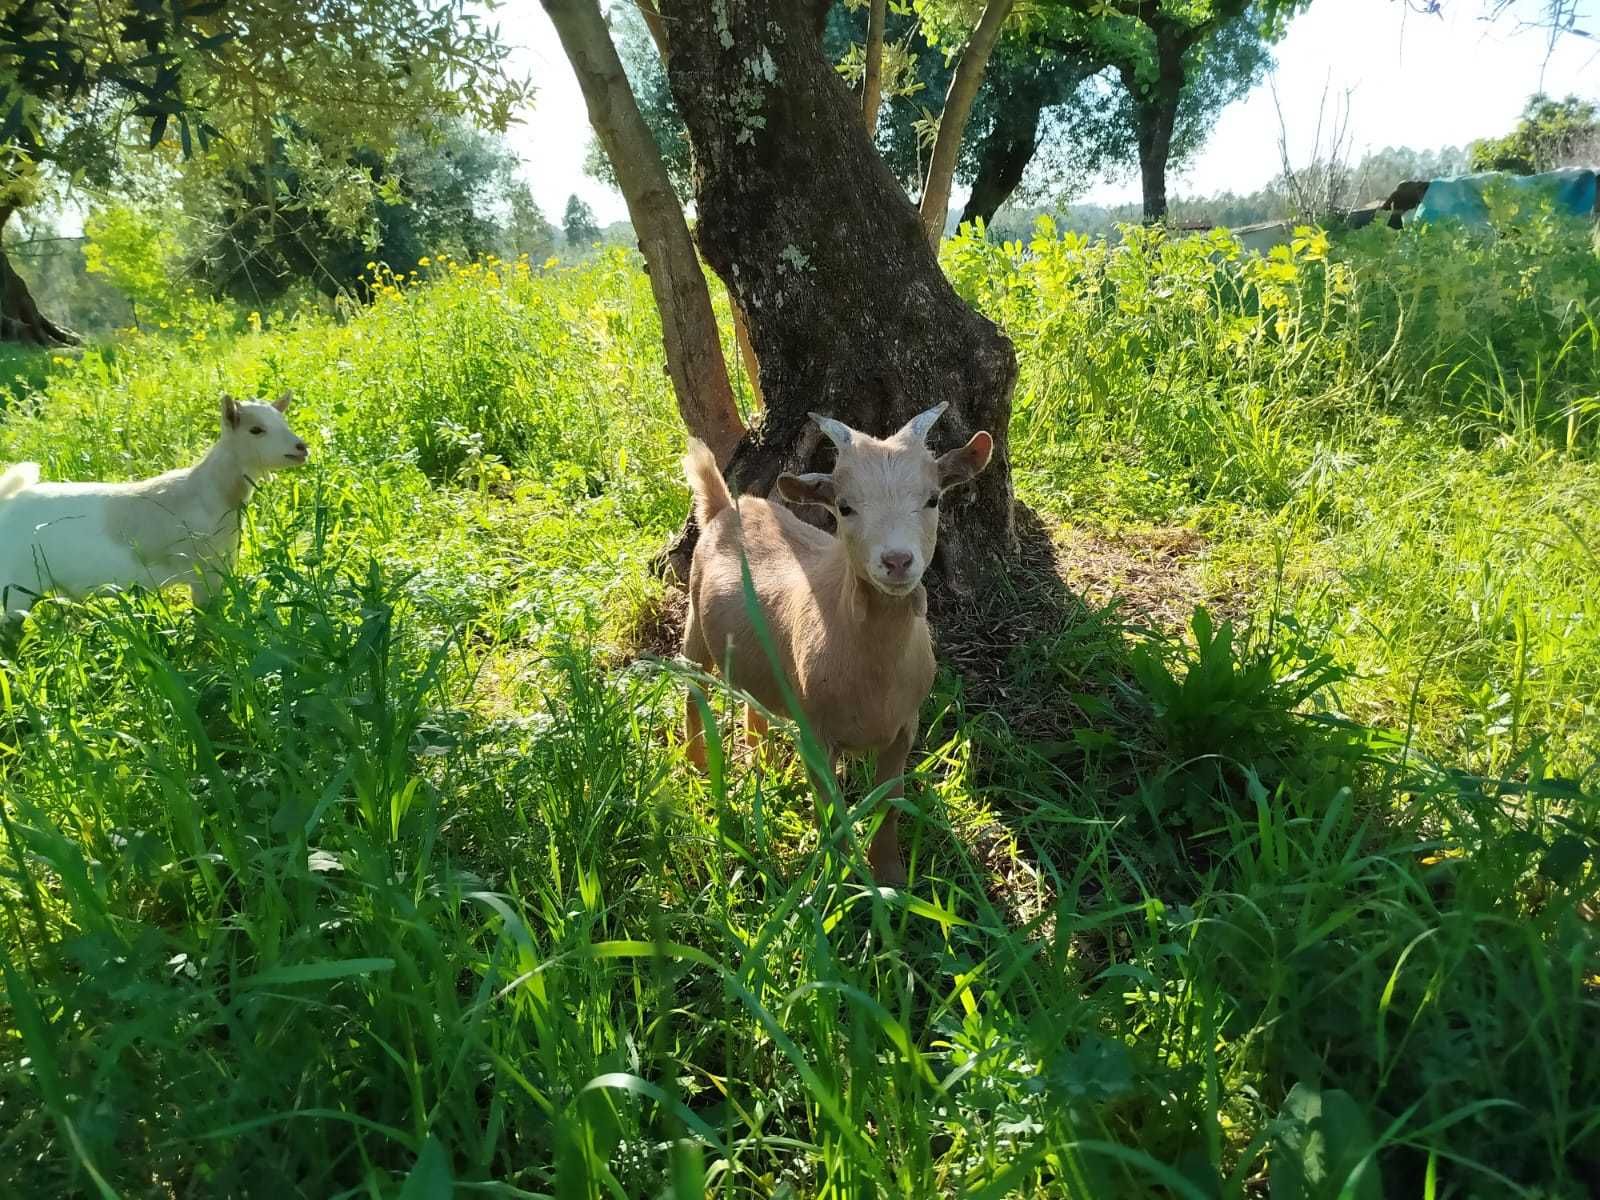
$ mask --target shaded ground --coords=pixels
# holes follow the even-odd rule
[[[1207,587],[1202,576],[1208,546],[1202,535],[1185,527],[1160,527],[1144,530],[1102,532],[1091,528],[1061,526],[1053,534],[1057,570],[1067,585],[1097,606],[1116,604],[1126,620],[1168,633],[1178,633],[1187,627],[1195,607],[1203,603],[1217,619],[1239,619],[1248,614],[1248,595],[1237,582],[1221,594]]]

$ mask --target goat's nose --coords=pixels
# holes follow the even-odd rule
[[[890,551],[882,553],[880,560],[891,578],[900,578],[908,574],[914,558],[911,553],[903,551]]]
[[[308,453],[308,446],[302,441],[297,441],[294,448],[297,453]]]

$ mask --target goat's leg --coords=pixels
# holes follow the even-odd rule
[[[828,795],[829,784],[837,782],[838,751],[832,747],[828,747],[828,765],[826,778],[811,768],[809,762],[806,763],[808,775],[812,784],[814,793],[814,810],[820,841],[826,843],[830,832],[825,806],[825,799]],[[839,814],[840,819],[845,819],[842,810]]]
[[[211,568],[197,568],[189,584],[189,588],[193,605],[198,608],[208,607],[221,589],[222,577],[221,573]]]
[[[759,750],[763,744],[769,729],[769,721],[752,705],[746,705],[746,745],[753,750]]]
[[[685,721],[685,753],[692,766],[703,775],[708,771],[707,754],[703,721],[696,695],[697,690],[692,684],[686,696]],[[697,663],[708,672],[713,668],[708,658],[705,640],[700,628],[695,606],[691,599],[686,617],[682,648],[683,656]]]
[[[699,772],[703,774],[708,772],[707,751],[702,716],[695,688],[691,687],[686,697],[685,718],[685,753],[692,766]]]
[[[773,740],[769,735],[770,724],[766,716],[753,705],[746,705],[745,733],[746,743],[752,754],[752,760],[759,768],[770,768],[778,759],[777,748]]]
[[[908,879],[899,844],[897,832],[899,809],[891,804],[886,804],[883,820],[869,847],[868,860],[875,880],[882,886],[903,887]],[[892,742],[878,753],[875,766],[874,789],[890,782],[888,798],[898,798],[904,796],[904,773],[916,727],[914,722],[904,727]]]

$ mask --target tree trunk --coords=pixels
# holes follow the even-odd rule
[[[671,46],[667,74],[694,148],[699,247],[745,313],[761,368],[766,414],[741,443],[726,473],[736,493],[767,496],[784,470],[825,469],[829,460],[806,413],[813,409],[880,437],[942,399],[952,404],[930,439],[939,449],[959,445],[980,429],[990,430],[998,443],[993,465],[945,507],[938,555],[929,576],[934,600],[976,590],[1016,552],[1007,435],[1017,364],[1011,344],[992,323],[960,301],[944,275],[903,192],[865,135],[858,102],[821,51],[820,20],[792,0],[662,0]]]
[[[1170,156],[1172,135],[1186,77],[1183,57],[1197,30],[1184,35],[1163,24],[1155,30],[1157,79],[1142,87],[1130,67],[1123,67],[1123,80],[1134,102],[1138,124],[1138,146],[1143,202],[1143,218],[1146,225],[1165,221],[1167,213],[1167,169]]]
[[[987,0],[978,24],[961,57],[948,89],[920,202],[920,218],[928,243],[936,250],[944,233],[949,197],[965,127],[991,53],[998,40],[1001,28],[1012,7],[1013,0]]]
[[[708,288],[683,215],[653,137],[641,115],[596,0],[543,0],[584,94],[591,125],[610,159],[643,255],[662,322],[665,357],[681,414],[689,431],[709,446],[720,465],[727,463],[744,431],[734,400]]]
[[[12,266],[0,240],[0,341],[44,347],[74,346],[81,343],[79,335],[51,320],[39,311],[26,282]],[[0,239],[14,210],[12,206],[0,206]]]
[[[1039,125],[1044,107],[1042,90],[1032,88],[1016,98],[1016,104],[1003,114],[978,150],[978,166],[971,193],[959,221],[964,224],[980,219],[988,226],[997,211],[1014,193],[1037,149]]]
[[[869,0],[868,32],[865,45],[862,108],[865,129],[869,141],[874,140],[882,101],[882,65],[887,15],[887,0]]]

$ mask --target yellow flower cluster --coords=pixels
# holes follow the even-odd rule
[[[366,266],[374,300],[396,299],[402,296],[407,288],[423,281],[423,271],[430,281],[460,280],[497,289],[516,278],[530,278],[534,268],[529,255],[522,252],[515,261],[504,260],[492,253],[478,260],[463,263],[443,251],[418,257],[418,268],[405,272],[398,271],[383,262],[369,261]],[[552,257],[545,266],[556,264],[557,260]]]

